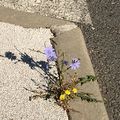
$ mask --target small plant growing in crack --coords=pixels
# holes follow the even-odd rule
[[[87,75],[84,77],[79,77],[76,71],[80,66],[81,65],[80,60],[79,58],[74,58],[70,61],[68,61],[65,59],[65,55],[63,52],[57,51],[57,53],[53,47],[47,47],[43,50],[45,51],[37,51],[33,49],[32,51],[37,52],[46,56],[47,60],[47,62],[45,61],[36,61],[31,57],[28,54],[20,52],[17,48],[21,56],[21,57],[19,60],[15,55],[15,54],[9,51],[4,54],[6,55],[0,55],[1,57],[5,57],[11,60],[16,62],[14,63],[21,62],[28,64],[31,69],[36,69],[37,71],[36,67],[37,67],[43,70],[46,76],[47,82],[47,86],[43,86],[45,87],[44,92],[40,86],[39,89],[41,90],[30,90],[26,88],[25,89],[30,91],[34,93],[33,96],[30,96],[29,99],[30,100],[38,98],[38,97],[46,99],[52,98],[55,99],[56,103],[69,113],[69,110],[72,110],[76,112],[80,112],[73,110],[70,106],[70,101],[75,99],[79,98],[83,101],[84,100],[88,102],[101,102],[101,101],[96,99],[93,95],[94,94],[84,92],[82,91],[81,90],[80,86],[81,86],[88,82],[92,82],[96,80],[96,77],[92,75]],[[57,73],[51,73],[49,70],[54,67],[58,68],[57,69]],[[56,64],[51,64],[54,62]]]
[[[88,102],[101,102],[101,101],[96,99],[91,93],[82,92],[78,86],[78,83],[80,87],[81,86],[88,82],[92,82],[96,80],[96,77],[92,75],[87,75],[84,77],[78,77],[76,70],[79,69],[81,62],[80,64],[80,59],[76,58],[73,58],[70,63],[65,59],[65,55],[64,53],[59,51],[57,53],[53,47],[46,47],[44,50],[44,52],[38,51],[35,52],[39,52],[45,54],[48,62],[47,63],[49,69],[50,65],[52,69],[52,67],[50,64],[51,62],[55,62],[56,63],[57,71],[57,76],[53,76],[55,75],[53,73],[51,78],[49,75],[50,75],[48,71],[48,77],[49,77],[47,86],[47,90],[44,92],[37,92],[35,91],[36,94],[30,97],[30,99],[34,99],[37,97],[41,97],[46,99],[53,98],[55,99],[56,103],[60,106],[65,110],[68,112],[69,112],[70,108],[71,110],[76,111],[69,107],[69,103],[72,99],[81,98],[82,102],[84,100]],[[72,76],[69,72],[70,69],[72,73]],[[34,51],[36,50],[32,50]],[[76,112],[78,112],[77,110]],[[66,76],[68,77],[65,77]]]

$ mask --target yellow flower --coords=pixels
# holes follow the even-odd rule
[[[61,100],[65,100],[65,94],[61,94],[59,99]]]
[[[70,91],[69,90],[65,90],[65,94],[70,95]]]
[[[72,89],[73,93],[77,93],[78,90],[75,88]]]

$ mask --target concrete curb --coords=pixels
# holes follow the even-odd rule
[[[53,38],[53,39],[57,44],[56,49],[59,49],[65,52],[66,56],[66,59],[70,61],[72,57],[79,57],[81,62],[81,66],[79,70],[78,69],[79,76],[92,75],[94,75],[94,71],[88,54],[84,39],[83,35],[80,29],[78,28],[76,28],[72,30],[59,35],[56,35],[58,36]],[[108,120],[108,116],[105,109],[104,103],[88,103],[79,99],[80,100],[72,101],[70,104],[71,108],[76,109],[74,110],[80,111],[80,113],[76,112],[70,111],[70,119],[73,120]],[[86,92],[88,92],[93,93],[96,97],[97,99],[102,100],[102,97],[100,93],[99,87],[97,82],[92,82],[83,86],[80,89]],[[72,74],[72,71],[70,71],[70,74]]]
[[[79,57],[81,60],[81,67],[79,71],[78,72],[80,76],[88,75],[89,74],[93,74],[94,76],[94,71],[92,67],[92,66],[87,50],[82,32],[81,31],[77,26],[70,22],[56,19],[47,17],[40,16],[40,15],[22,12],[19,12],[8,8],[0,7],[0,20],[1,22],[5,22],[13,24],[20,25],[27,28],[32,28],[47,27],[51,28],[51,29],[55,36],[53,39],[57,44],[57,45],[56,49],[60,49],[65,52],[68,56],[66,56],[67,61],[68,60],[71,60],[72,57]],[[76,113],[72,111],[70,111],[71,120],[108,120],[108,116],[105,108],[104,103],[92,103],[92,104],[84,102],[81,102],[81,100],[76,100],[78,101],[74,101],[70,104],[73,109],[80,111],[80,113]],[[93,93],[98,99],[102,100],[102,98],[100,92],[99,87],[97,82],[92,83],[88,84],[81,88],[82,90]]]

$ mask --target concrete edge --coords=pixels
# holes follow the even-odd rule
[[[12,10],[14,9],[7,8],[0,6],[0,22],[4,22],[13,24],[18,25],[20,25],[26,28],[29,27],[35,28],[44,27],[49,28],[54,25],[56,26],[57,24],[57,26],[62,25],[66,25],[73,24],[73,23],[66,21],[61,20],[48,17],[42,16],[36,13],[32,14],[34,13],[29,13],[20,11]]]
[[[57,45],[55,45],[55,47],[57,50],[61,50],[65,52],[66,56],[65,59],[69,61],[71,61],[72,58],[77,58],[79,57],[81,62],[81,66],[79,70],[77,71],[79,76],[91,75],[95,75],[94,72],[90,58],[88,54],[88,53],[85,42],[83,35],[81,30],[77,27],[78,28],[73,29],[70,31],[68,31],[53,38],[53,41],[55,41]],[[105,120],[109,120],[105,107],[104,103],[88,103],[79,99],[75,101],[73,101],[70,103],[70,107],[77,111],[79,111],[79,113],[74,111],[70,110],[70,116],[69,114],[70,120]],[[96,80],[95,82],[91,83],[93,82],[87,84],[83,86],[78,86],[82,91],[90,93],[93,93],[98,100],[102,100],[103,102],[103,99],[100,92],[99,86]],[[72,76],[73,71],[69,71],[69,72]]]
[[[69,60],[71,59],[71,55],[73,57],[80,57],[81,61],[81,69],[77,72],[81,73],[79,75],[83,76],[87,74],[93,74],[94,76],[94,71],[92,67],[92,66],[87,50],[82,32],[81,31],[75,24],[67,21],[61,20],[56,19],[48,17],[44,17],[37,14],[22,12],[10,9],[11,8],[0,7],[0,22],[5,22],[13,24],[22,26],[26,28],[37,28],[41,27],[50,28],[52,32],[53,32],[55,36],[53,39],[57,44],[57,45],[56,49],[62,49],[67,54],[69,54],[70,55],[65,58]],[[74,101],[71,103],[71,107],[72,107],[75,109],[80,111],[80,113],[77,113],[70,111],[70,115],[72,120],[108,120],[108,116],[105,108],[104,103],[99,103],[93,104],[95,103],[89,104],[85,102],[81,102],[79,99],[78,101]],[[86,85],[83,89],[87,91],[87,90],[94,94],[100,99],[102,99],[101,94],[99,88],[99,86],[97,82]]]

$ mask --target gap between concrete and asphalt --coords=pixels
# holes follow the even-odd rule
[[[52,32],[53,32],[55,36],[53,39],[57,44],[57,45],[56,49],[59,50],[59,49],[65,52],[67,61],[68,60],[72,60],[70,59],[74,57],[79,57],[81,61],[81,66],[79,70],[78,69],[79,76],[83,76],[91,74],[94,75],[94,71],[88,54],[84,39],[83,35],[80,29],[73,23],[67,21],[61,20],[56,19],[48,17],[44,17],[36,14],[21,12],[16,11],[8,8],[0,7],[0,22],[4,22],[22,26],[26,28],[38,28],[42,27],[46,28],[50,28]],[[82,101],[80,100],[81,99],[73,101],[70,105],[71,107],[78,111],[80,111],[80,113],[70,111],[70,114],[71,120],[109,120],[104,104],[105,103],[89,103]],[[87,84],[81,88],[80,89],[84,90],[84,91],[93,93],[98,99],[102,100],[102,99],[98,84],[97,82],[92,82],[94,83],[89,83]]]

